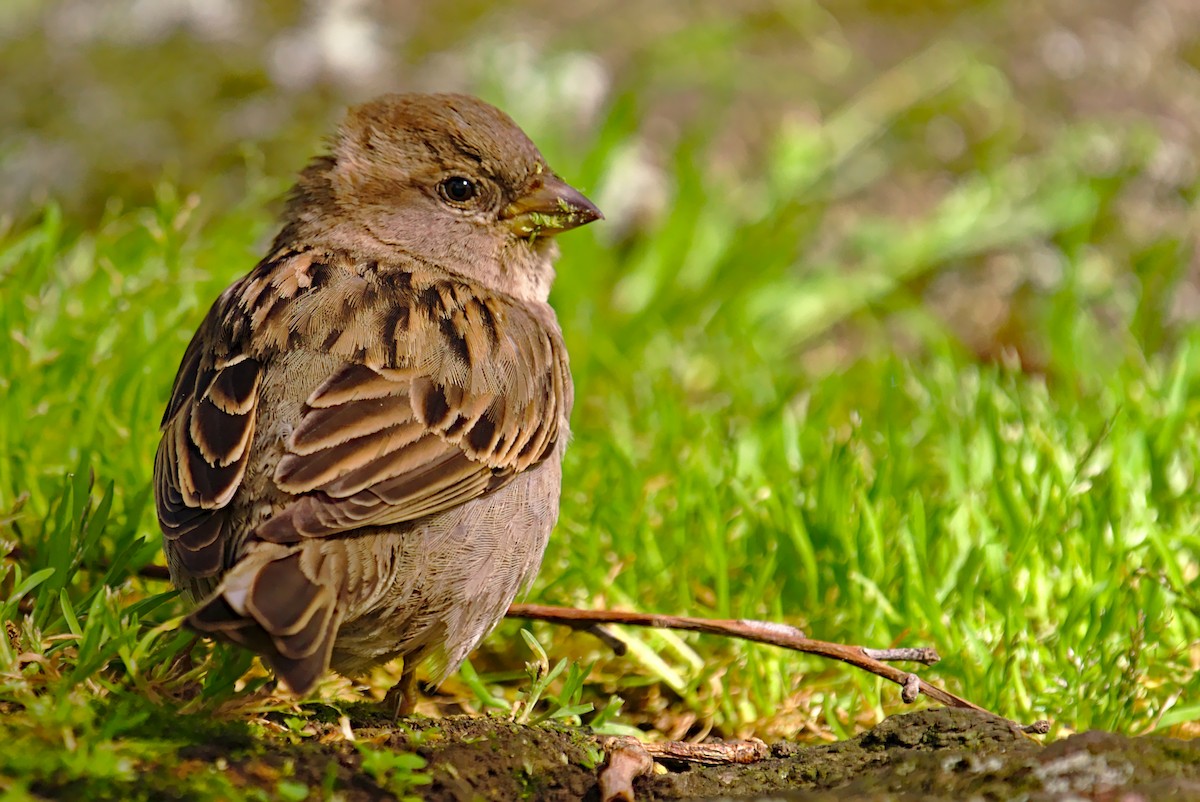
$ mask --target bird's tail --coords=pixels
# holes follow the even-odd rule
[[[332,649],[341,621],[337,589],[310,570],[299,548],[264,544],[244,557],[226,576],[216,590],[187,617],[185,625],[198,632],[242,646],[258,653],[293,692],[303,695],[309,692],[328,668]]]

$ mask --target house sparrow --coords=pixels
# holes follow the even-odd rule
[[[602,218],[600,210],[551,171],[532,142],[505,113],[470,96],[387,95],[348,111],[328,154],[317,158],[300,174],[269,256],[221,294],[192,340],[182,360],[165,414],[154,470],[157,510],[172,581],[197,606],[185,622],[196,631],[253,649],[296,694],[308,693],[328,667],[352,677],[401,655],[405,668],[392,696],[402,714],[412,709],[414,669],[430,657],[436,682],[453,672],[534,577],[558,514],[561,470],[573,394],[564,341],[548,299],[557,249],[552,235]]]

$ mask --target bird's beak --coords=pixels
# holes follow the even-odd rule
[[[505,208],[501,217],[518,237],[548,236],[604,218],[599,209],[581,193],[552,174],[543,174],[524,193]]]

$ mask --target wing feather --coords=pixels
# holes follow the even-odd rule
[[[564,437],[572,398],[564,345],[549,306],[524,303],[427,270],[372,269],[343,255],[277,254],[221,296],[185,353],[166,413],[155,470],[158,516],[173,560],[192,576],[212,576],[229,568],[246,538],[285,543],[417,520],[488,494],[555,453]],[[277,421],[289,433],[272,473],[274,513],[251,532],[235,531],[232,509],[264,499],[236,500],[249,462],[262,447],[254,440],[263,380],[284,353],[299,349],[333,355],[341,360],[308,396],[294,420]],[[308,638],[299,638],[297,655],[313,646]],[[309,624],[297,617],[288,629]]]

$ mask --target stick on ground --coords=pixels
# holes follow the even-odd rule
[[[743,619],[711,619],[618,611],[594,610],[539,605],[515,604],[510,607],[507,617],[556,623],[587,630],[603,624],[611,624],[695,631],[763,643],[844,662],[900,685],[906,702],[915,700],[918,693],[950,707],[966,708],[999,718],[1024,731],[1038,732],[1048,728],[1048,722],[1038,722],[1027,727],[1013,722],[965,699],[922,680],[914,674],[887,664],[884,660],[911,661],[932,664],[939,659],[936,650],[929,648],[884,650],[827,642],[808,638],[796,628],[783,624]]]

